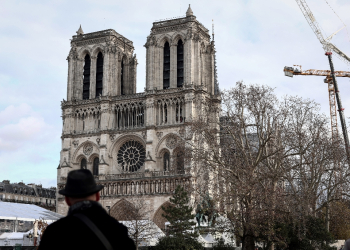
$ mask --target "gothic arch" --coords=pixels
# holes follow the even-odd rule
[[[160,157],[160,153],[159,149],[164,140],[165,140],[171,135],[175,136],[176,137],[180,140],[182,140],[180,136],[176,133],[168,133],[167,135],[163,136],[159,142],[158,143],[156,147],[155,152],[157,157]]]
[[[117,138],[112,144],[109,151],[109,155],[112,156],[113,156],[113,152],[114,152],[120,148],[126,141],[130,140],[134,140],[140,142],[146,149],[146,142],[143,138],[143,137],[137,134],[124,134]]]
[[[110,210],[110,215],[119,221],[126,221],[131,219],[129,214],[128,213],[134,206],[130,202],[123,198],[121,200],[114,204]]]
[[[82,60],[84,59],[86,54],[88,54],[91,58],[91,49],[87,46],[85,46],[79,50],[78,53],[78,58]]]
[[[165,34],[159,38],[157,42],[157,43],[159,47],[163,48],[165,43],[168,42],[170,47],[172,43],[172,39],[170,35],[169,34]]]
[[[163,211],[162,206],[166,208],[170,206],[174,206],[168,201],[166,201],[158,208],[153,217],[153,219],[152,221],[163,231],[165,231],[165,223],[169,221],[161,215],[164,214],[164,209]]]
[[[98,53],[101,52],[104,57],[105,53],[105,47],[103,45],[97,44],[99,45],[94,45],[91,49],[92,52],[91,55],[97,57]]]
[[[185,39],[184,38],[185,36],[186,35],[181,32],[177,32],[172,36],[172,40],[171,38],[173,44],[176,45],[177,45],[179,40],[182,40],[183,44],[185,43]]]
[[[79,163],[80,162],[76,160],[78,160],[77,155],[80,149],[85,146],[85,145],[89,143],[93,145],[93,150],[92,154],[96,153],[97,151],[99,155],[99,146],[95,143],[91,141],[86,141],[84,142],[80,145],[77,148],[73,154],[72,161],[73,164]],[[81,154],[78,156],[82,155],[84,154]]]
[[[100,157],[99,154],[94,152],[94,153],[91,154],[88,158],[88,163],[92,163],[95,157],[96,159],[96,157],[99,158]]]

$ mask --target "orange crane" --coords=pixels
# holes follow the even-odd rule
[[[330,110],[331,124],[332,137],[334,141],[338,140],[339,139],[338,134],[337,117],[336,96],[331,70],[321,70],[311,69],[303,71],[301,65],[292,65],[297,67],[296,68],[290,67],[284,67],[284,70],[285,76],[292,77],[295,75],[306,75],[327,76],[324,80],[324,82],[328,84]],[[350,77],[350,72],[344,71],[334,71],[335,78],[336,77]]]
[[[342,106],[341,98],[340,97],[339,90],[334,69],[334,66],[332,58],[332,51],[341,59],[348,64],[350,64],[350,57],[346,55],[346,54],[333,44],[330,41],[334,35],[336,35],[340,30],[334,33],[330,37],[325,38],[321,30],[319,25],[310,9],[305,0],[295,0],[303,14],[309,25],[322,45],[322,46],[326,53],[325,54],[328,58],[329,63],[331,71],[330,72],[330,77],[332,82],[333,94],[335,94],[335,97],[338,108],[339,116],[341,124],[345,145],[345,147],[349,164],[350,164],[350,145],[347,127],[345,120],[344,109]],[[331,121],[333,118],[332,111],[331,107]]]

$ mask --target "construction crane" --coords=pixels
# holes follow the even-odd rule
[[[296,66],[296,68],[290,67],[284,67],[284,70],[285,76],[292,77],[295,75],[306,75],[327,76],[324,80],[324,82],[328,84],[329,99],[330,109],[331,124],[332,138],[334,141],[338,140],[338,136],[337,115],[335,91],[333,81],[331,75],[331,70],[319,70],[311,69],[303,71],[301,65],[294,65],[292,66]],[[349,77],[350,79],[350,72],[344,71],[334,71],[335,76],[338,77]]]
[[[325,39],[322,33],[319,25],[307,4],[305,0],[296,0],[297,3],[303,14],[310,26],[322,45],[326,53],[325,54],[328,58],[330,66],[330,78],[332,81],[333,88],[335,93],[335,98],[337,102],[338,110],[341,123],[348,161],[350,161],[350,150],[349,146],[350,146],[345,119],[344,113],[344,109],[342,105],[335,73],[332,58],[332,51],[336,53],[340,58],[348,64],[350,64],[350,58],[343,52],[333,44],[330,41],[334,35],[340,31],[340,30],[332,34],[332,35]]]

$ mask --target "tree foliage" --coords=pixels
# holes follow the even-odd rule
[[[323,219],[327,230],[331,217],[331,204],[349,193],[348,177],[350,173],[343,144],[331,136],[329,121],[325,115],[319,113],[319,105],[312,101],[296,97],[287,96],[278,99],[272,88],[262,85],[246,85],[239,81],[234,88],[221,92],[221,106],[206,100],[201,100],[202,104],[197,117],[191,122],[192,140],[187,141],[187,158],[191,159],[197,178],[195,188],[199,193],[209,189],[213,192],[213,196],[221,211],[230,221],[234,229],[233,233],[239,237],[243,244],[243,250],[253,250],[257,239],[263,239],[272,250],[276,244],[287,243],[287,239],[279,236],[278,230],[283,230],[276,226],[282,221],[291,221],[294,226],[299,222],[300,231],[306,230],[310,217]],[[221,113],[220,120],[214,114]],[[319,215],[322,211],[326,211],[324,216]]]
[[[189,197],[187,193],[182,186],[177,186],[173,195],[170,199],[172,206],[162,207],[162,209],[166,213],[162,215],[168,220],[170,224],[168,227],[168,233],[172,236],[179,238],[191,239],[195,239],[198,235],[193,229],[196,224],[194,220],[194,216],[192,213],[193,209],[189,204]]]

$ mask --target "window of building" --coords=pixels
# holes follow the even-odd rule
[[[124,57],[121,62],[121,67],[120,72],[121,70],[121,95],[125,95],[124,82]]]
[[[164,171],[169,171],[170,169],[170,164],[169,166],[170,162],[170,156],[168,152],[165,152],[163,156],[163,167]]]
[[[182,87],[183,85],[184,67],[184,65],[183,44],[182,40],[180,40],[178,41],[177,50],[177,87]]]
[[[84,157],[81,161],[81,169],[87,169],[87,162],[85,158]]]
[[[96,97],[102,95],[103,85],[103,56],[101,52],[99,52],[97,57],[96,68]]]
[[[163,72],[163,89],[168,89],[170,86],[170,47],[168,42],[167,41],[164,45],[164,55]]]
[[[93,162],[93,175],[98,175],[99,169],[98,170],[99,164],[99,159],[100,158],[96,157]]]
[[[89,55],[87,54],[85,57],[85,61],[83,75],[83,99],[89,99],[90,87],[90,70],[91,60]]]
[[[180,172],[184,171],[184,152],[181,150],[179,150],[175,152],[175,157],[176,169],[179,173]]]

